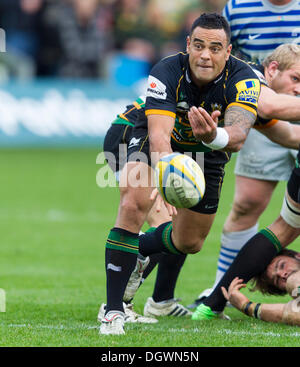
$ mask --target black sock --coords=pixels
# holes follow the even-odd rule
[[[281,250],[281,246],[276,236],[269,229],[265,229],[258,233],[249,240],[240,251],[232,264],[209,297],[204,300],[204,304],[210,307],[213,311],[222,312],[226,304],[226,300],[223,295],[221,290],[221,286],[227,289],[234,278],[237,277],[241,278],[246,283],[256,275],[257,275],[264,271],[271,261],[277,254]]]
[[[159,262],[162,257],[165,254],[160,253],[149,255],[150,261],[147,267],[144,272],[142,278],[142,282],[141,280],[142,284],[144,281],[149,275]]]
[[[166,222],[159,226],[154,231],[146,233],[140,236],[139,251],[144,257],[148,256],[152,254],[164,252],[164,253],[179,254],[183,254],[175,246],[173,242],[171,237],[172,229],[172,222]]]
[[[173,299],[177,280],[181,269],[185,261],[187,254],[178,255],[168,254],[163,254],[159,262],[157,274],[154,291],[152,297],[155,302],[159,302],[171,299]]]
[[[119,228],[113,228],[110,233],[107,240],[105,256],[107,289],[107,299],[106,312],[113,310],[124,311],[123,306],[123,296],[130,276],[135,267],[136,263],[138,249],[139,235]]]

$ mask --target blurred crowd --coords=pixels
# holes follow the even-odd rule
[[[5,36],[5,52],[0,52],[0,81],[6,81],[12,78],[27,79],[42,77],[109,79],[121,85],[129,86],[147,75],[153,64],[161,58],[179,51],[185,51],[185,44],[188,31],[194,19],[202,13],[208,11],[221,12],[227,0],[0,0],[0,28],[4,30]]]

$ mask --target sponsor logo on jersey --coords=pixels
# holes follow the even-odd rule
[[[148,86],[146,96],[148,97],[152,97],[158,99],[163,99],[165,100],[167,96],[166,89],[166,85],[156,78],[150,75],[148,79]]]
[[[257,105],[260,89],[260,84],[258,80],[252,79],[246,79],[248,80],[244,80],[237,83],[236,86],[238,92],[236,97],[236,101],[239,102],[243,102],[253,104],[253,105]]]

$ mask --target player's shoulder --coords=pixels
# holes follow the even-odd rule
[[[162,65],[172,67],[177,67],[181,68],[185,66],[188,61],[188,54],[183,52],[178,52],[178,53],[170,55],[165,57],[160,60],[157,65]]]
[[[234,76],[239,75],[241,77],[247,77],[257,79],[259,78],[253,68],[249,65],[249,63],[236,57],[236,56],[231,55],[228,61],[228,68],[229,76],[236,77]]]
[[[188,53],[179,52],[174,55],[172,55],[165,57],[155,64],[150,73],[150,78],[155,78],[161,81],[166,82],[176,83],[181,77],[188,65]]]
[[[248,64],[252,69],[258,78],[261,83],[261,84],[268,85],[268,83],[265,77],[264,72],[264,66],[260,64],[257,64],[253,62],[248,62]]]

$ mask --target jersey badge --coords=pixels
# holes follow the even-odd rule
[[[250,103],[254,105],[257,105],[260,89],[260,84],[258,80],[252,79],[248,79],[241,81],[236,84],[237,91],[236,100],[237,102],[241,102]]]

